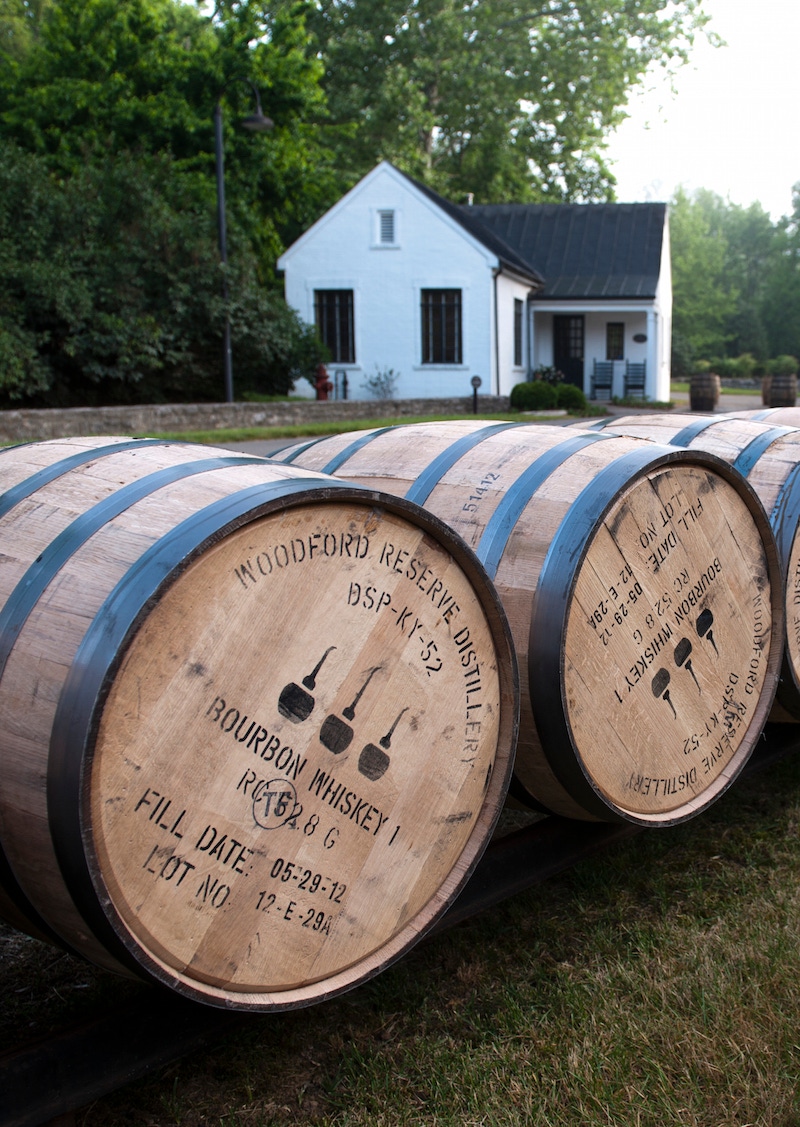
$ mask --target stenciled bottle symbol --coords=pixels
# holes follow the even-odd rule
[[[692,651],[692,645],[688,638],[684,637],[678,643],[674,652],[674,658],[676,665],[680,668],[685,666],[686,670],[690,673],[696,685],[699,693],[701,689],[693,668],[690,658]]]
[[[668,687],[671,680],[668,670],[662,667],[655,674],[652,681],[652,692],[655,697],[659,697],[668,703],[675,717],[677,718],[677,714],[671,699]]]
[[[327,657],[337,647],[331,646],[326,650],[313,670],[302,681],[302,686],[293,682],[285,686],[279,697],[278,706],[279,713],[294,723],[300,723],[308,719],[315,705],[315,699],[308,690],[314,690],[316,686],[316,679]]]
[[[323,745],[334,754],[340,754],[348,748],[352,740],[353,734],[353,728],[339,717],[333,714],[329,714],[323,723],[320,732],[320,740]],[[372,678],[383,666],[377,666],[370,670],[366,679],[354,698],[353,703],[342,710],[342,715],[351,722],[355,716],[355,709]]]
[[[712,612],[708,608],[701,612],[696,621],[696,628],[699,638],[707,637],[711,643],[715,653],[718,657],[718,651],[711,629],[714,620]]]
[[[385,773],[390,763],[390,757],[385,753],[391,748],[391,739],[400,720],[404,713],[409,709],[405,706],[398,715],[388,731],[379,741],[380,747],[370,743],[364,746],[359,758],[358,770],[371,781],[376,781]]]

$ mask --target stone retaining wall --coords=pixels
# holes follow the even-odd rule
[[[137,435],[250,427],[264,427],[352,419],[388,418],[442,414],[472,414],[473,398],[452,399],[368,400],[319,402],[315,400],[267,403],[201,404],[168,404],[115,407],[0,411],[0,444],[84,435]],[[481,414],[509,411],[509,397],[480,395],[478,399],[478,408]]]

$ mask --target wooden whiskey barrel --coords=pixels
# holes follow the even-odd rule
[[[0,453],[0,731],[0,876],[9,922],[54,940],[102,965],[162,983],[184,996],[228,1008],[279,1009],[304,1005],[353,986],[404,952],[445,909],[474,867],[492,831],[510,781],[519,692],[510,633],[493,586],[473,553],[441,522],[412,504],[315,473],[221,450],[146,440],[90,438],[30,444]]]
[[[690,407],[691,411],[708,412],[713,412],[719,402],[721,391],[721,381],[719,375],[712,373],[696,373],[691,376],[690,385]]]
[[[779,373],[772,375],[768,395],[769,406],[777,408],[794,408],[797,398],[797,373]]]
[[[587,429],[610,431],[683,447],[708,451],[723,459],[747,478],[767,512],[776,538],[782,569],[784,591],[782,613],[786,627],[784,657],[776,699],[770,718],[774,721],[800,721],[800,428],[800,409],[768,409],[701,417],[673,413],[617,417],[592,426]]]
[[[725,412],[731,418],[747,419],[758,422],[768,422],[773,425],[800,427],[800,407],[769,407],[737,412]]]
[[[723,792],[746,761],[763,726],[775,691],[780,654],[780,578],[774,539],[762,509],[749,486],[723,462],[709,454],[649,444],[641,440],[530,424],[492,424],[469,420],[387,428],[297,445],[278,454],[287,463],[318,469],[407,496],[444,519],[473,546],[494,579],[507,612],[519,658],[523,693],[513,795],[570,817],[665,825],[693,816]]]

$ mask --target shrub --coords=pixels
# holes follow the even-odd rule
[[[713,372],[726,379],[749,379],[759,374],[762,364],[750,353],[744,353],[737,357],[718,357],[696,361],[693,366],[693,372],[698,373],[704,373]]]
[[[758,364],[757,360],[750,352],[745,352],[736,359],[737,375],[741,378],[753,378]]]
[[[556,399],[556,388],[551,384],[541,380],[536,380],[517,384],[511,389],[510,402],[512,409],[522,411],[535,411],[555,409],[557,404]]]
[[[789,375],[797,372],[798,368],[798,362],[795,357],[788,355],[781,355],[769,361],[767,365],[767,372],[771,375]]]
[[[556,399],[558,407],[565,410],[570,413],[581,414],[586,412],[587,408],[587,402],[586,397],[582,389],[572,384],[562,383],[556,386]]]
[[[737,360],[732,358],[717,358],[712,361],[710,370],[716,373],[722,378],[735,378],[740,374],[738,369]]]
[[[51,175],[44,160],[5,142],[0,143],[0,406],[57,407],[222,399],[222,344],[226,320],[231,328],[235,393],[287,394],[295,378],[316,367],[319,348],[315,334],[262,279],[263,266],[250,239],[232,212],[230,226],[229,302],[223,299],[217,239],[206,180],[167,157],[116,156],[103,163],[88,163],[71,176],[58,180]]]

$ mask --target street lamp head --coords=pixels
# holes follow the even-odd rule
[[[258,106],[256,113],[248,116],[241,120],[240,125],[249,131],[257,133],[267,132],[273,129],[274,125],[273,120],[263,114],[260,106]]]
[[[274,122],[268,117],[264,115],[261,104],[259,91],[255,85],[248,81],[254,95],[256,106],[255,112],[242,120],[241,123],[242,127],[252,132],[261,133],[270,131],[274,126]]]

